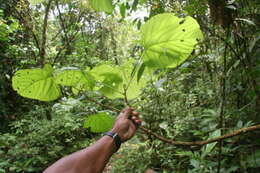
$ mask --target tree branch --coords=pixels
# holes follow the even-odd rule
[[[49,0],[45,10],[45,14],[43,26],[42,37],[41,43],[40,54],[40,59],[39,63],[42,67],[43,66],[45,58],[46,50],[45,51],[46,46],[47,32],[47,30],[48,18],[51,5],[51,4],[53,0]]]
[[[152,136],[166,143],[174,145],[189,146],[203,146],[203,145],[211,143],[216,142],[242,134],[248,132],[258,130],[260,130],[260,124],[253,126],[251,126],[246,128],[242,128],[238,130],[232,132],[215,138],[207,140],[199,141],[185,142],[187,141],[176,141],[172,139],[169,139],[160,135],[155,133],[148,129],[143,126],[140,126],[140,129],[147,134]],[[93,102],[100,106],[116,112],[118,113],[121,112],[119,109],[100,103],[93,99],[87,96],[86,97],[88,100]]]
[[[69,43],[69,39],[67,33],[66,24],[65,26],[65,21],[64,21],[60,10],[58,1],[56,0],[56,6],[58,11],[58,15],[60,22],[61,27],[64,33],[64,35],[65,39],[64,39],[66,43],[64,44],[68,45]],[[67,45],[66,47],[68,47]]]
[[[179,141],[175,141],[171,139],[168,139],[155,133],[150,130],[145,128],[146,127],[140,127],[141,131],[142,130],[146,133],[153,136],[162,141],[173,145],[193,146],[200,146],[211,143],[219,141],[236,136],[237,136],[244,133],[257,130],[260,130],[260,124],[254,126],[252,126],[245,128],[240,129],[224,135],[212,139],[201,141],[195,141],[189,142]]]

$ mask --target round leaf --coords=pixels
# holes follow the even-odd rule
[[[77,87],[83,89],[93,89],[93,88],[95,84],[94,80],[91,75],[83,71],[79,70],[75,70],[71,69],[73,70],[65,70],[59,73],[55,76],[55,82],[58,84],[65,86],[70,86]],[[82,87],[79,87],[80,86]]]
[[[144,48],[143,58],[146,66],[152,68],[173,68],[179,65],[186,60],[193,50],[196,43],[198,39],[202,39],[202,33],[199,25],[196,20],[191,17],[187,17],[182,19],[177,17],[173,14],[169,13],[160,14],[153,17],[146,23],[142,26],[141,31],[141,43]]]
[[[53,68],[49,65],[44,65],[46,66],[42,69],[30,69],[20,70],[16,72],[12,79],[12,83],[13,89],[17,91],[21,96],[42,101],[51,101],[57,99],[61,94],[59,86],[55,83],[52,76]]]
[[[107,97],[113,99],[117,98],[121,98],[123,97],[122,92],[120,93],[122,85],[123,80],[121,76],[120,77],[120,72],[118,68],[119,67],[113,67],[109,65],[104,64],[99,66],[98,66],[91,70],[90,73],[100,85],[99,90],[99,91]]]

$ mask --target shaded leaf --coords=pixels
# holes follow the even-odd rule
[[[217,142],[215,142],[213,143],[207,144],[204,148],[203,147],[204,151],[203,155],[205,156],[212,151],[215,146],[216,146]],[[217,130],[210,134],[210,135],[208,139],[210,139],[218,137],[222,134],[221,133],[220,129]]]
[[[131,11],[135,11],[137,8],[137,7],[139,0],[134,0],[134,2],[133,2]]]
[[[194,168],[199,168],[200,162],[198,160],[192,159],[191,158],[190,163]]]
[[[137,76],[137,82],[139,82],[144,72],[145,68],[145,64],[143,63],[142,63],[138,71]]]
[[[94,114],[87,117],[84,123],[84,128],[90,128],[91,131],[96,133],[100,133],[108,131],[112,128],[113,124],[114,124],[115,118],[111,116],[104,112],[99,112],[101,113]]]
[[[123,19],[124,17],[125,19],[126,10],[126,6],[123,4],[121,4],[120,7],[120,13]]]
[[[255,168],[259,168],[260,166],[260,151],[259,149],[254,152],[248,155],[245,159],[248,165],[248,167]]]

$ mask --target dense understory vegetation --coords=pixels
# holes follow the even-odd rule
[[[85,118],[101,111],[117,116],[115,109],[122,109],[127,103],[140,112],[144,127],[157,135],[140,130],[134,138],[122,146],[118,153],[114,155],[109,164],[106,172],[117,173],[139,173],[147,171],[166,173],[255,173],[260,171],[260,134],[259,130],[260,114],[260,50],[259,46],[260,34],[260,2],[256,0],[146,0],[113,0],[113,7],[110,0],[105,1],[109,4],[94,6],[93,1],[81,0],[0,0],[0,173],[24,173],[33,172],[38,173],[63,156],[88,146],[103,134],[94,133],[88,128],[83,128]],[[66,86],[61,86],[60,97],[50,102],[28,99],[19,95],[12,84],[12,78],[18,70],[26,69],[41,68],[46,64],[50,64],[55,71],[54,76],[63,70],[79,69],[92,71],[92,76],[99,72],[95,68],[105,64],[114,65],[121,65],[129,60],[140,60],[142,53],[146,51],[145,45],[140,44],[140,30],[150,18],[165,13],[174,13],[177,17],[191,16],[198,21],[204,37],[199,41],[192,52],[184,62],[177,64],[175,68],[161,68],[153,69],[154,65],[146,63],[147,67],[152,66],[151,78],[141,89],[139,96],[133,99],[120,98],[113,98],[114,94],[111,88],[96,90],[94,86],[78,86],[74,87]],[[159,139],[158,135],[174,141],[188,142],[203,141],[234,132],[243,128],[247,132],[225,139],[203,145],[176,145]],[[120,78],[110,77],[104,83],[109,84],[110,80],[120,83]],[[139,78],[142,74],[141,66],[136,77]],[[163,64],[165,60],[159,58]],[[145,79],[140,78],[140,83]]]

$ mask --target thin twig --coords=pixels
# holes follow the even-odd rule
[[[128,100],[127,95],[127,90],[128,89],[124,88],[124,101],[126,105],[127,106],[131,107],[131,106]]]

